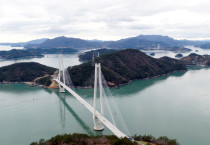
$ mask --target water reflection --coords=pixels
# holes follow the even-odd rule
[[[131,96],[129,95],[135,94],[144,90],[150,87],[151,86],[156,85],[154,84],[162,83],[168,79],[168,78],[175,77],[181,77],[185,75],[186,71],[182,72],[179,72],[173,73],[169,75],[163,75],[163,76],[152,79],[138,80],[133,82],[128,85],[125,85],[117,89],[113,88],[111,88],[111,93],[112,91],[113,95],[117,97],[117,96],[122,97]]]
[[[63,109],[60,105],[61,119],[61,120],[63,128],[65,127],[65,109],[67,109],[77,121],[81,126],[87,134],[91,135],[95,135],[94,134],[85,122],[85,121],[82,120],[79,116],[73,109],[66,101],[66,93],[59,93],[58,91],[56,92],[55,92],[57,97],[59,98],[61,104],[62,102],[63,106]]]
[[[188,66],[188,69],[191,70],[199,70],[204,69],[205,70],[210,69],[210,66]]]
[[[0,91],[3,92],[14,94],[20,94],[20,95],[22,94],[34,92],[41,91],[40,88],[41,87],[30,87],[26,84],[20,83],[12,83],[10,84],[0,84]]]
[[[197,144],[208,145],[210,141],[209,137],[210,127],[210,96],[210,74],[209,66],[202,69],[198,67],[190,68],[188,72],[182,72],[174,73],[169,76],[163,76],[155,79],[135,81],[118,89],[112,88],[111,90],[114,95],[114,100],[118,106],[132,135],[135,134],[151,134],[157,137],[160,136],[166,135],[171,138],[175,138],[183,145],[189,145]],[[29,87],[24,84],[8,84],[6,85],[0,85],[0,112],[1,116],[0,121],[1,126],[0,137],[2,144],[11,145],[15,144],[20,145],[25,145],[43,138],[48,139],[57,134],[70,133],[79,132],[77,133],[97,134],[92,128],[93,123],[91,114],[76,101],[69,93],[63,94],[58,93],[58,89],[43,89],[39,87]],[[93,89],[76,89],[79,93],[87,102],[91,104],[93,93]],[[107,128],[102,132],[105,134],[112,134]],[[33,102],[33,97],[36,100]]]
[[[137,93],[155,84],[160,83],[167,79],[171,77],[181,77],[187,72],[178,72],[167,75],[166,75],[152,79],[140,80],[134,81],[128,85],[121,86],[120,88],[110,88],[110,89],[112,93],[117,95],[118,96],[120,95],[125,96]],[[14,94],[21,94],[34,92],[39,91],[41,91],[42,88],[38,86],[34,87],[30,87],[26,84],[19,83],[16,83],[12,84],[0,84],[0,91],[2,92],[6,92]],[[78,94],[84,98],[88,98],[92,97],[93,91],[93,89],[80,89],[76,88],[75,90]],[[204,68],[205,69],[210,69],[210,67],[201,67],[193,66],[195,67],[190,67],[190,70],[199,70]],[[57,89],[42,89],[44,90],[48,93],[50,94],[54,92],[57,92]],[[11,91],[12,90],[14,91]]]
[[[65,119],[66,115],[66,109],[65,105],[61,103],[61,100],[59,101],[60,107],[60,115],[62,127],[64,130],[66,122],[66,117]],[[66,98],[64,97],[66,97],[64,93],[60,94],[59,100],[60,99],[61,99],[61,98],[65,100]]]

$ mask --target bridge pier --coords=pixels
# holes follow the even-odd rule
[[[62,87],[59,88],[59,93],[65,93],[65,89]]]
[[[94,110],[93,115],[94,127],[93,129],[97,131],[100,131],[104,129],[103,125],[102,127],[102,123],[96,116],[96,100],[98,87],[99,87],[100,103],[101,107],[100,105],[101,109],[101,115],[104,116],[103,101],[103,93],[102,84],[101,71],[101,67],[100,63],[96,63],[95,66],[95,73],[94,88],[94,97],[93,106]]]

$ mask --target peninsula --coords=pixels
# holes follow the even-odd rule
[[[102,71],[105,79],[110,87],[117,87],[130,82],[134,80],[142,79],[151,78],[170,73],[177,71],[186,71],[187,69],[186,65],[181,62],[181,61],[167,57],[165,57],[158,59],[153,58],[138,50],[134,49],[125,49],[127,50],[123,50],[103,55],[95,59],[95,62],[101,63],[102,67]],[[91,77],[94,71],[94,66],[91,61],[88,62],[83,64],[68,68],[69,73],[72,79],[73,83],[75,87],[92,87],[91,81]]]

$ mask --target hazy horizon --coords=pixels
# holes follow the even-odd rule
[[[33,40],[44,39],[53,39],[59,37],[75,38],[81,39],[89,41],[94,41],[92,40],[98,41],[96,40],[101,41],[117,41],[123,39],[134,37],[140,36],[138,35],[136,36],[126,37],[114,40],[103,40],[95,38],[91,39],[85,39],[77,37],[65,36],[60,36],[49,38],[41,38],[29,39],[25,41],[14,41],[8,42],[10,41],[6,42],[8,41],[4,42],[0,42],[1,43],[23,43],[28,42]],[[210,41],[210,38],[208,39],[196,38],[198,39],[191,39],[179,38],[175,38],[168,36],[168,37],[172,38],[176,40],[184,40],[199,41]],[[157,34],[150,34],[153,35],[159,35]],[[166,36],[168,35],[160,35],[162,36]],[[139,35],[143,35],[145,34],[141,34]],[[150,35],[149,33],[148,35]]]

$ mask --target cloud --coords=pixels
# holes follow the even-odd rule
[[[11,41],[9,42],[22,41],[27,41],[33,39],[44,37],[53,38],[53,37],[65,35],[71,37],[77,37],[87,39],[98,39],[107,40],[118,39],[143,34],[155,34],[168,35],[177,38],[189,38],[193,39],[200,38],[210,38],[209,33],[208,35],[210,20],[209,16],[210,10],[208,7],[210,4],[209,0],[178,0],[174,1],[164,0],[114,0],[115,1],[107,0],[61,0],[63,1],[55,0],[12,0],[8,1],[0,0],[0,42]]]

